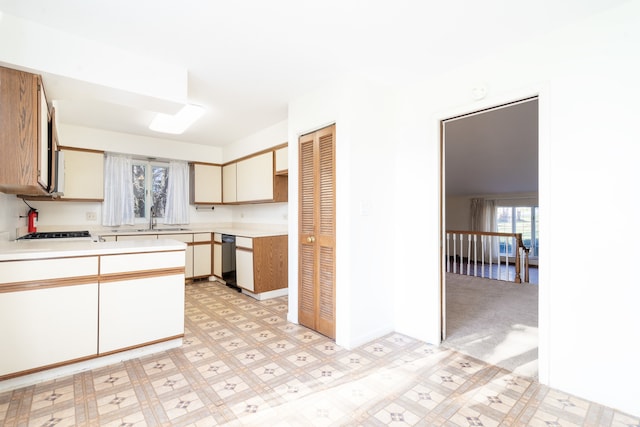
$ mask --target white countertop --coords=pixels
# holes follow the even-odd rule
[[[174,250],[185,250],[186,244],[179,241],[168,239],[156,239],[129,241],[113,242],[74,241],[56,241],[52,239],[45,241],[20,241],[0,242],[0,261],[6,261],[30,259],[71,257],[78,256],[98,255],[163,251]]]
[[[116,231],[112,230],[99,231],[95,231],[94,234],[101,236],[136,235],[142,235],[146,234],[161,235],[200,233],[205,232],[227,234],[244,237],[252,237],[250,238],[260,237],[288,235],[288,230],[282,228],[274,227],[228,226],[207,226],[206,227],[198,226],[191,227],[187,226],[181,229],[169,230],[161,230],[164,228],[171,228],[160,226],[155,230],[150,230],[138,231],[135,229],[120,229]]]

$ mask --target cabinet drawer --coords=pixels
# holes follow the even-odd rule
[[[253,248],[253,240],[252,238],[244,237],[236,237],[236,247],[251,249]]]
[[[33,281],[40,281],[53,279],[97,275],[98,271],[98,256],[86,257],[55,259],[33,260],[27,260],[0,262],[0,283],[24,282]]]
[[[193,234],[193,241],[196,242],[210,242],[211,240],[211,233],[195,233],[197,234]]]
[[[98,283],[0,294],[0,322],[3,326],[0,330],[0,340],[3,350],[0,359],[0,376],[51,365],[85,357],[95,356],[98,330]]]
[[[108,255],[101,256],[100,269],[100,275],[106,274],[152,270],[164,268],[185,267],[185,255],[184,251],[169,251],[167,252],[161,252],[130,254]]]
[[[222,234],[220,233],[215,233],[214,232],[213,237],[214,242],[222,243]]]

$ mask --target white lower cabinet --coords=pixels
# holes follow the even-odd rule
[[[181,337],[184,333],[184,276],[185,256],[183,250],[171,249],[152,252],[141,252],[53,258],[0,261],[0,380],[27,374],[60,365],[68,364],[114,352]]]
[[[193,236],[193,277],[208,277],[212,275],[212,233],[195,233]]]
[[[100,327],[98,353],[102,354],[150,343],[174,336],[181,336],[184,332],[184,275],[175,275],[116,281],[100,284],[100,300],[99,321]],[[149,295],[154,295],[153,303],[149,305]]]
[[[212,270],[212,274],[216,277],[222,279],[223,275],[223,270],[222,266],[223,260],[223,256],[222,235],[219,233],[214,233],[213,244],[213,257],[212,261],[213,265]]]
[[[3,349],[0,359],[0,376],[29,370],[71,360],[95,356],[98,330],[98,283],[86,284],[1,293],[0,299],[0,340]]]
[[[248,290],[252,292],[254,291],[254,265],[252,243],[252,239],[244,237],[236,237],[236,276],[237,286]]]

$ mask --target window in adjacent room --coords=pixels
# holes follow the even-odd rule
[[[132,166],[133,180],[134,204],[134,211],[136,222],[143,222],[149,220],[150,210],[153,205],[156,218],[164,218],[167,196],[168,172],[168,163],[141,161],[134,161]]]
[[[497,231],[507,233],[522,233],[523,244],[530,249],[529,253],[530,257],[537,257],[539,249],[538,244],[539,239],[538,214],[538,206],[523,206],[515,207],[511,206],[507,207],[501,206],[496,208]],[[511,240],[500,243],[500,254],[504,255],[508,253],[509,256],[515,256],[514,249]]]

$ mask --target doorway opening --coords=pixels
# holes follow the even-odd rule
[[[536,96],[450,118],[441,121],[441,152],[442,182],[441,186],[442,284],[442,345],[528,377],[538,378],[538,315],[537,254],[539,250],[538,165],[538,97]],[[513,280],[509,273],[520,269],[520,257],[516,269],[514,252],[518,245],[500,234],[520,235],[527,259],[531,256],[531,268],[535,268],[534,280]],[[448,244],[452,235],[458,246],[452,255]],[[495,273],[496,261],[501,269]]]

